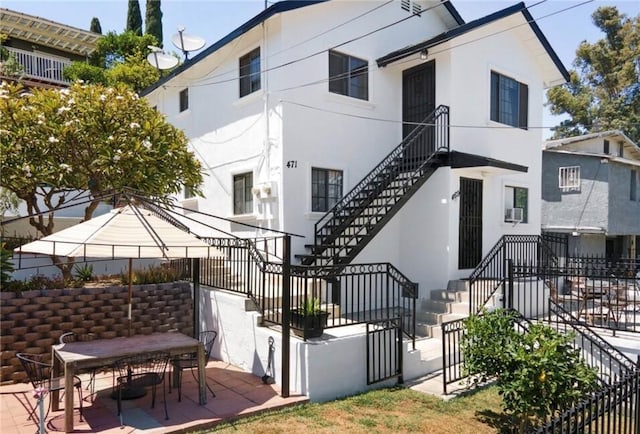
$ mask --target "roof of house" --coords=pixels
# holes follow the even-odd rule
[[[420,43],[397,50],[377,59],[378,66],[383,67],[389,64],[415,54],[419,53],[424,50],[449,41],[455,38],[466,34],[481,27],[517,13],[522,13],[530,27],[565,80],[569,81],[570,77],[568,72],[531,15],[523,1],[514,5],[478,19],[459,26]]]
[[[0,33],[4,34],[11,38],[22,40],[78,55],[85,56],[89,54],[95,49],[97,40],[103,35],[63,24],[39,17],[11,10],[4,8],[0,8]]]
[[[246,33],[276,14],[325,2],[330,0],[286,0],[277,2],[237,28],[174,70],[140,93],[146,95],[161,86],[168,81],[223,47],[240,36]],[[440,0],[455,21],[460,25],[464,24],[464,21],[458,12],[449,0]]]
[[[565,138],[545,141],[543,144],[543,149],[550,149],[560,147],[564,145],[591,140],[596,138],[615,137],[620,137],[631,145],[640,149],[637,145],[620,130],[606,130],[608,131],[598,132]]]

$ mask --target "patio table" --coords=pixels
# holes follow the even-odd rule
[[[142,353],[166,352],[173,356],[189,353],[198,353],[199,404],[205,406],[207,399],[205,381],[205,369],[206,365],[204,347],[200,341],[180,333],[174,332],[167,333],[156,333],[149,335],[141,335],[62,344],[53,346],[53,376],[65,376],[65,401],[64,405],[65,417],[65,433],[73,432],[74,428],[73,414],[74,405],[73,381],[76,370],[90,368],[110,366],[117,360],[124,357]],[[59,395],[57,391],[51,393],[52,410],[59,411]]]

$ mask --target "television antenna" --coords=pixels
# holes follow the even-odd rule
[[[147,56],[147,60],[151,65],[160,70],[164,70],[171,69],[178,64],[178,59],[171,55],[167,54],[160,48],[155,46],[149,45],[148,47],[151,51]]]
[[[190,52],[199,50],[204,47],[205,43],[204,39],[198,36],[191,35],[184,33],[185,28],[181,25],[178,29],[178,33],[173,35],[171,39],[173,44],[182,51],[185,57],[185,60],[187,60]]]

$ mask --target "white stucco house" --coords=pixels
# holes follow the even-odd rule
[[[465,278],[503,234],[539,234],[541,225],[541,133],[544,89],[566,82],[569,74],[522,2],[466,24],[449,0],[403,0],[399,1],[282,1],[273,5],[191,59],[144,92],[144,97],[190,138],[190,146],[206,170],[202,197],[180,196],[183,207],[305,237],[293,239],[292,250],[302,264],[327,265],[388,261],[419,286],[419,299],[427,299],[431,291],[446,288],[450,281]],[[314,390],[310,374],[297,372],[296,389],[320,400],[359,388],[328,390],[324,382]],[[260,236],[262,231],[222,222],[220,228],[237,236]],[[310,358],[309,351],[292,362],[292,366]],[[348,384],[350,372],[346,377],[333,380]]]

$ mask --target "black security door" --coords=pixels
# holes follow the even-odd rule
[[[435,78],[435,61],[428,62],[407,70],[403,71],[403,138],[407,137],[412,130],[430,114],[435,110],[435,97],[436,87]],[[405,159],[412,162],[419,162],[434,151],[434,144],[435,130],[432,126],[405,152]]]
[[[460,199],[459,222],[459,246],[458,269],[464,269],[475,268],[482,259],[482,193],[483,181],[478,179],[460,178]]]

